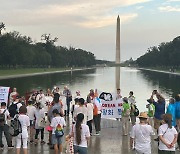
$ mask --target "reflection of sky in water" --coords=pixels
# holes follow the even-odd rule
[[[3,86],[17,87],[19,92],[23,94],[27,91],[34,89],[44,89],[50,88],[52,89],[55,85],[60,87],[62,92],[64,85],[68,85],[74,95],[76,90],[80,90],[83,97],[86,98],[87,94],[88,94],[90,89],[98,89],[102,91],[111,92],[115,92],[116,88],[115,75],[115,67],[106,67],[104,68],[99,68],[91,70],[79,71],[70,73],[70,72],[66,73],[52,74],[40,76],[22,78],[6,80],[0,80],[0,85]],[[180,85],[179,77],[170,76],[166,74],[143,71],[140,71],[134,68],[120,68],[120,86],[122,93],[122,97],[128,96],[129,91],[133,90],[136,98],[137,104],[140,110],[142,111],[146,110],[145,105],[146,107],[147,101],[145,101],[149,98],[153,90],[156,89],[158,90],[167,98],[173,94],[179,92],[178,85]]]

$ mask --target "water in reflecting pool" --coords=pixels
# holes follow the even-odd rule
[[[99,68],[88,70],[71,72],[55,74],[51,74],[38,76],[19,78],[12,79],[0,80],[0,86],[4,86],[17,87],[18,91],[21,95],[24,95],[26,91],[30,91],[33,89],[44,89],[50,88],[52,89],[55,85],[60,87],[61,90],[63,90],[64,85],[68,85],[74,95],[76,90],[80,90],[83,97],[86,97],[90,89],[97,89],[109,92],[114,92],[119,83],[115,80],[119,78],[119,76],[115,68],[116,67],[107,67],[103,68]],[[147,103],[146,101],[150,96],[154,88],[158,90],[167,98],[180,92],[180,87],[179,89],[180,81],[180,76],[170,75],[161,73],[146,71],[138,70],[134,68],[124,68],[120,67],[120,87],[122,92],[122,96],[128,96],[130,90],[134,91],[138,106],[141,111],[146,110],[145,105]]]

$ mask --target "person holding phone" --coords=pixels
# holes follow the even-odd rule
[[[150,98],[153,103],[154,107],[155,105],[154,121],[154,127],[157,131],[157,135],[158,134],[158,130],[160,126],[162,123],[162,115],[165,114],[165,100],[163,96],[156,90],[153,90],[151,97],[152,98]],[[157,99],[157,101],[156,101],[153,99],[154,95]],[[159,138],[156,138],[155,141],[159,141]]]

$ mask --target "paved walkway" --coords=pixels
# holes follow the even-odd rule
[[[101,135],[99,136],[92,136],[90,142],[88,150],[88,154],[133,154],[134,152],[129,149],[129,136],[122,136],[121,126],[121,122],[114,120],[108,120],[102,119],[101,125],[102,125]],[[52,154],[54,153],[53,150],[50,150],[48,145],[47,144],[41,145],[40,144],[36,146],[32,144],[33,145],[29,145],[28,148],[29,154]],[[10,150],[7,150],[6,146],[3,151],[2,149],[0,152],[0,154],[15,154],[15,148]],[[157,142],[153,141],[152,142],[152,154],[157,154]],[[47,142],[48,135],[47,131],[45,134],[45,139]],[[69,131],[69,127],[66,128],[66,133],[70,132]],[[67,119],[67,125],[72,122]],[[180,154],[180,152],[176,152],[176,154]]]

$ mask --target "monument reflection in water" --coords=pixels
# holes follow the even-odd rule
[[[120,89],[120,67],[116,67],[115,70],[115,77],[116,85],[116,89]]]

